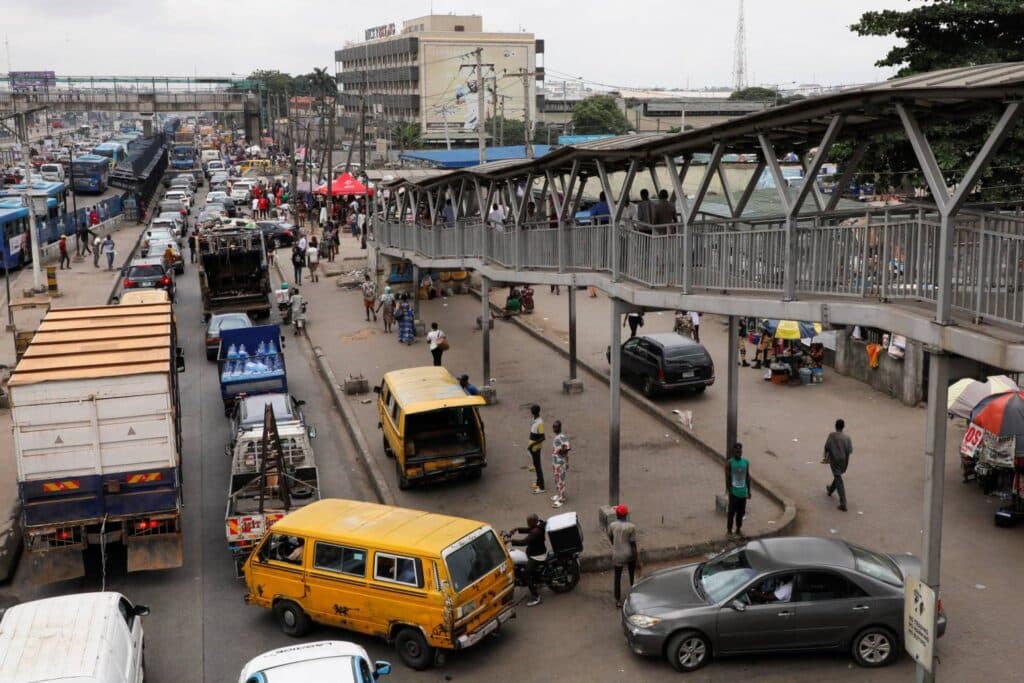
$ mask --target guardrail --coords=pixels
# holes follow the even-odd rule
[[[385,221],[378,224],[377,239],[381,246],[415,252],[436,259],[477,258],[512,270],[599,271],[649,287],[665,287],[721,292],[736,291],[783,294],[787,268],[793,269],[799,296],[868,298],[883,301],[936,302],[941,226],[934,213],[911,209],[844,214],[828,225],[819,219],[801,219],[790,237],[783,221],[765,221],[754,224],[731,221],[693,223],[686,230],[682,225],[621,227],[572,224],[559,228],[498,229],[473,219],[459,220],[454,227]],[[954,225],[952,306],[978,320],[985,319],[1024,327],[1024,218],[1013,214],[972,212],[961,215]]]

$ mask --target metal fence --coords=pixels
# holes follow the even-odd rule
[[[706,221],[684,226],[650,226],[566,225],[562,230],[545,227],[497,230],[474,219],[460,220],[455,228],[433,228],[390,222],[381,231],[382,246],[416,251],[429,258],[478,258],[507,268],[613,273],[612,253],[616,254],[615,276],[649,287],[665,287],[718,292],[742,291],[781,294],[790,268],[799,296],[864,298],[875,301],[936,301],[940,247],[940,222],[936,214],[913,209],[868,211],[861,214],[799,220],[792,234],[787,234],[785,221]],[[953,238],[953,308],[972,317],[1024,326],[1024,218],[1013,214],[968,212],[957,217]]]

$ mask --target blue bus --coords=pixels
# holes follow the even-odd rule
[[[73,184],[73,191],[77,193],[94,193],[99,194],[107,191],[110,169],[109,158],[93,154],[87,154],[73,159],[71,163],[71,176]]]
[[[31,219],[29,209],[21,205],[21,200],[14,198],[0,199],[0,235],[2,235],[2,244],[0,244],[0,259],[4,268],[12,268],[20,266],[24,260],[30,260],[28,240],[28,233]]]
[[[55,219],[67,213],[67,186],[62,182],[34,182],[30,184],[22,183],[8,186],[0,192],[0,197],[11,198],[19,200],[23,192],[27,191],[32,196],[47,196],[47,213],[39,216],[45,220]]]
[[[92,154],[109,158],[109,166],[112,171],[116,165],[127,158],[127,148],[123,143],[117,142],[106,142],[98,145],[92,150]]]

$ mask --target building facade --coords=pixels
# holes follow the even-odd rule
[[[340,88],[341,126],[349,134],[359,125],[365,100],[368,133],[376,130],[378,135],[400,123],[419,123],[423,141],[430,143],[475,139],[478,119],[490,120],[496,113],[508,119],[522,119],[527,106],[531,122],[537,119],[537,82],[543,78],[543,67],[537,64],[537,56],[543,53],[543,41],[536,40],[532,33],[484,32],[482,16],[474,15],[431,15],[404,21],[400,27],[390,24],[367,29],[364,42],[348,45],[334,53]],[[477,48],[482,48],[483,78],[478,80],[475,65]],[[479,112],[478,91],[484,90],[484,112]]]

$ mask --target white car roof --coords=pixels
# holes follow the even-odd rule
[[[80,677],[90,681],[95,674],[104,644],[106,630],[105,621],[113,615],[119,615],[116,604],[124,596],[115,592],[96,592],[61,596],[28,602],[7,609],[0,623],[0,679],[6,683],[32,683],[69,680]]]
[[[257,656],[247,663],[240,674],[239,683],[245,683],[254,674],[262,672],[274,672],[267,678],[274,683],[306,683],[329,680],[333,683],[347,683],[353,680],[351,663],[337,661],[358,656],[368,660],[372,668],[372,661],[362,647],[348,641],[318,641],[279,648]]]

